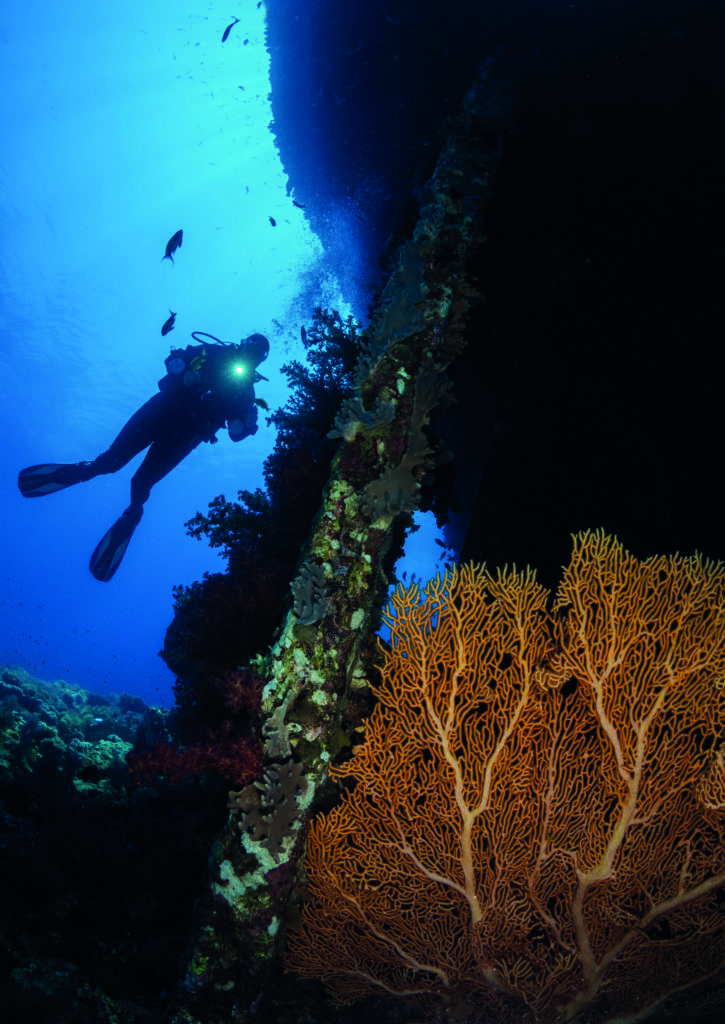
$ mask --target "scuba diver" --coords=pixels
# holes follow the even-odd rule
[[[109,581],[117,570],[154,484],[163,478],[203,441],[217,442],[216,432],[226,424],[230,438],[236,442],[256,433],[259,401],[255,399],[254,384],[265,379],[256,369],[269,354],[269,341],[262,334],[252,334],[238,345],[220,341],[212,335],[196,331],[191,336],[199,343],[203,337],[212,339],[212,344],[202,342],[182,349],[172,349],[165,361],[167,373],[158,383],[159,391],[132,416],[107,450],[92,461],[69,464],[40,464],[21,470],[18,479],[19,490],[26,497],[42,496],[120,469],[145,448],[149,449],[132,479],[130,504],[97,545],[90,559],[90,572],[100,581]]]

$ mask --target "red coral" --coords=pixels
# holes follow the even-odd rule
[[[261,697],[263,682],[262,678],[252,671],[243,669],[233,671],[227,674],[222,683],[224,707],[231,716],[249,718],[257,715],[261,708]]]
[[[251,734],[241,735],[235,734],[231,722],[224,722],[219,732],[210,734],[210,739],[208,745],[199,744],[195,747],[205,749],[207,767],[212,768],[227,782],[235,786],[245,786],[260,775],[261,767],[261,751],[259,743]]]
[[[139,785],[157,777],[164,777],[172,786],[179,786],[190,780],[196,773],[191,759],[187,756],[192,748],[181,751],[171,742],[157,742],[151,747],[141,751],[131,751],[127,756],[127,765],[131,779]]]
[[[240,787],[248,785],[260,773],[261,755],[259,744],[252,735],[234,735],[230,723],[223,723],[222,729],[216,733],[210,733],[209,742],[178,748],[167,742],[161,742],[144,751],[130,752],[127,761],[130,777],[140,785],[152,779],[162,777],[173,786],[180,786],[212,769],[228,783]]]

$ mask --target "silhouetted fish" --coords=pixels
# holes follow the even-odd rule
[[[227,39],[231,30],[234,26],[240,20],[235,17],[233,22],[228,25],[223,34],[221,40],[223,44]]]
[[[161,329],[161,335],[163,336],[167,335],[170,331],[174,329],[175,323],[176,313],[169,310],[171,315],[164,323]]]
[[[293,198],[292,202],[294,206],[301,209],[305,209],[305,205],[294,199]]]
[[[169,240],[166,245],[165,254],[161,259],[170,259],[173,265],[173,254],[182,246],[183,230],[179,229]]]
[[[269,216],[269,221],[271,225],[271,226],[276,227],[277,222],[276,221],[272,216]]]
[[[306,343],[307,338],[307,334],[306,330],[304,326],[301,326],[300,331],[301,339],[304,345],[304,343]]]

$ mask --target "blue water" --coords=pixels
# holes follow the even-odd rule
[[[0,456],[0,663],[16,664],[47,680],[61,678],[97,692],[131,692],[157,703],[171,704],[172,675],[158,656],[172,612],[172,587],[224,568],[218,554],[185,534],[184,523],[216,496],[262,485],[261,466],[275,439],[261,417],[259,434],[234,446],[222,431],[217,446],[203,444],[155,488],[121,567],[110,584],[95,581],[87,566],[94,546],[128,503],[129,481],[142,455],[118,473],[34,501],[22,498],[16,488],[17,471],[31,463],[87,461],[105,450],[125,421],[156,389],[170,345],[188,345],[191,330],[205,330],[228,342],[262,331],[273,344],[257,394],[276,407],[287,398],[279,366],[301,356],[300,329],[317,303],[365,317],[367,296],[358,272],[360,223],[342,200],[333,212],[327,255],[292,195],[268,126],[272,118],[264,7],[248,0],[235,11],[240,19],[222,45],[221,36],[231,19],[228,5],[180,0],[130,1],[121,8],[83,0],[61,5],[32,0],[3,14],[0,53],[6,88],[0,91],[2,219],[0,246],[0,340],[4,357],[1,381],[0,430],[5,441]],[[185,238],[173,264],[161,260],[166,241],[181,227]],[[177,313],[175,331],[164,339],[159,332],[171,309]],[[415,538],[425,563],[432,542]]]
[[[63,678],[97,691],[129,691],[168,704],[173,678],[157,655],[172,609],[171,587],[223,568],[216,552],[185,535],[184,523],[216,495],[261,485],[261,466],[275,439],[262,418],[259,434],[236,446],[223,433],[217,446],[203,445],[155,489],[120,571],[109,585],[94,581],[86,567],[95,544],[128,503],[129,480],[141,456],[120,472],[38,500],[24,500],[16,490],[17,469],[36,462],[89,460],[106,448],[126,419],[155,391],[171,343],[186,345],[192,330],[204,330],[230,341],[261,331],[273,341],[264,385],[256,391],[274,407],[285,400],[279,365],[298,354],[299,329],[316,301],[341,306],[334,277],[327,280],[320,244],[286,193],[286,183],[270,134],[268,59],[264,44],[264,11],[251,2],[223,45],[220,36],[230,20],[227,5],[181,0],[130,1],[121,7],[82,0],[60,5],[33,1],[6,9],[0,43],[6,86],[0,99],[3,129],[0,299],[3,364],[0,411],[2,438],[0,533],[2,540],[0,661],[20,665],[46,679]],[[161,260],[167,240],[180,227],[185,239],[173,265]],[[171,308],[178,313],[175,331],[164,339],[159,331]]]
[[[259,331],[273,342],[258,394],[275,407],[287,399],[280,366],[301,355],[300,330],[318,303],[365,318],[379,256],[405,203],[430,172],[441,141],[439,125],[458,106],[477,63],[501,47],[516,66],[538,75],[552,95],[591,80],[605,82],[620,122],[627,122],[627,105],[616,92],[620,68],[642,66],[641,91],[656,100],[671,73],[717,84],[721,72],[706,46],[718,5],[665,3],[622,4],[605,0],[491,0],[485,4],[425,0],[366,5],[317,0],[270,0],[269,5],[243,0],[235,10],[214,0],[131,0],[121,7],[82,0],[62,4],[32,0],[7,7],[0,23],[0,341],[3,358],[0,391],[0,662],[21,666],[45,679],[62,678],[98,692],[131,692],[168,705],[173,678],[158,655],[172,612],[172,588],[225,567],[216,552],[186,535],[184,523],[216,496],[262,485],[261,466],[275,439],[263,416],[258,434],[235,446],[221,431],[219,445],[202,445],[155,488],[121,567],[108,585],[93,580],[87,565],[95,545],[128,503],[130,479],[142,456],[118,473],[37,500],[22,499],[15,486],[18,469],[35,463],[90,460],[106,449],[128,417],[155,392],[170,344],[184,346],[198,329],[230,342]],[[408,545],[411,572],[430,578],[445,558],[429,526]],[[181,227],[185,238],[173,264],[161,260],[166,241]],[[597,144],[608,145],[610,129],[588,123],[585,109],[578,115]],[[643,290],[638,317],[653,338],[652,301]],[[703,427],[679,463],[687,469],[709,431]],[[646,184],[643,206],[659,201],[655,174]],[[621,519],[595,516],[573,526],[621,525]],[[177,313],[176,328],[166,339],[159,332],[171,309]],[[543,239],[542,252],[554,267],[556,242]],[[223,44],[220,37],[234,17],[240,18]],[[664,549],[684,546],[678,531]]]

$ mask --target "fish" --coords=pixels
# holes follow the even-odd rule
[[[276,227],[277,223],[275,219],[271,216],[269,216],[269,221],[272,227]]]
[[[167,335],[170,331],[174,329],[175,323],[176,313],[169,309],[170,317],[166,320],[161,329],[161,335],[163,336]]]
[[[233,22],[228,25],[224,31],[222,36],[221,41],[223,44],[227,39],[229,35],[231,30],[234,26],[240,20],[235,17]]]
[[[294,206],[300,209],[305,209],[305,205],[294,199],[293,198],[292,202]]]
[[[304,326],[301,326],[300,331],[301,341],[305,344],[307,340],[307,334],[306,330]]]
[[[166,245],[165,254],[162,258],[162,262],[165,259],[170,259],[173,265],[173,254],[182,246],[183,230],[179,229],[169,240]]]

